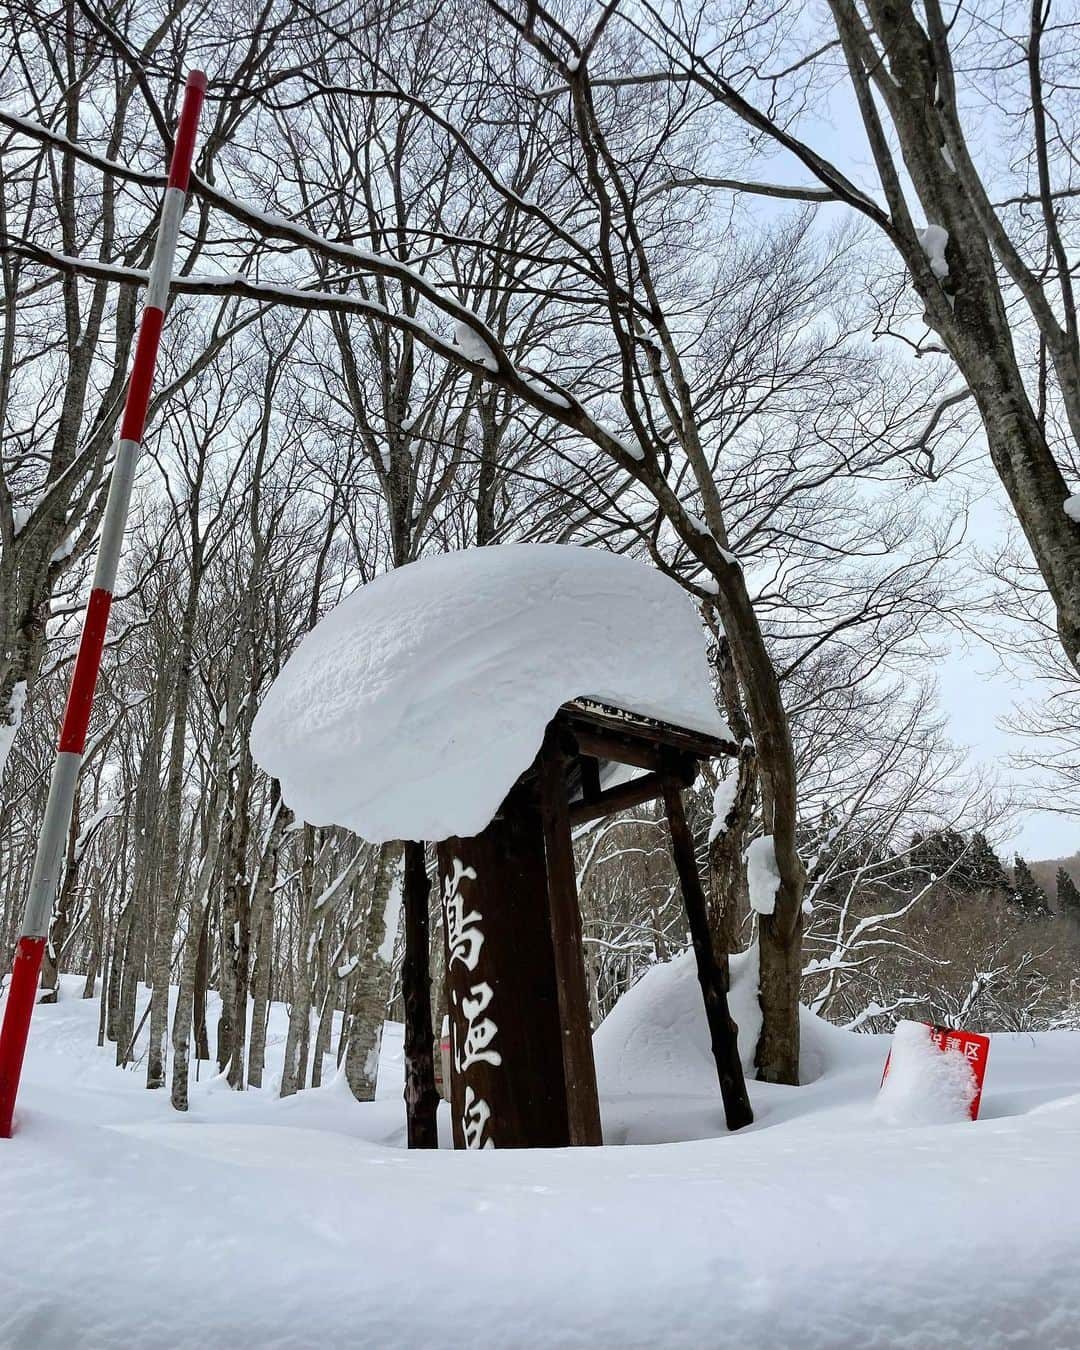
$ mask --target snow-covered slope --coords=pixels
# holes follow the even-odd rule
[[[717,1133],[717,1080],[693,953],[688,950],[666,963],[655,966],[624,995],[593,1037],[606,1140],[611,1143],[649,1143],[709,1137]],[[754,1076],[753,1057],[762,1018],[757,999],[757,954],[755,950],[731,958],[730,1012],[739,1029],[740,1054],[747,1077]],[[842,1055],[854,1039],[803,1009],[801,1028],[801,1079],[808,1084],[821,1075],[831,1045]]]
[[[547,544],[521,544],[470,550],[427,558],[381,576],[343,601],[304,639],[271,688],[254,722],[251,745],[258,764],[281,781],[284,798],[297,814],[312,823],[344,825],[372,842],[403,838],[432,840],[478,833],[491,820],[511,785],[534,759],[548,721],[563,702],[585,696],[712,734],[727,735],[713,703],[701,626],[682,588],[654,568],[599,550]]]
[[[799,1090],[751,1085],[757,1122],[737,1135],[724,1136],[717,1092],[700,1058],[702,1027],[693,1024],[692,965],[684,959],[652,971],[597,1034],[606,1129],[614,1110],[629,1131],[645,1137],[656,1109],[683,1131],[695,1122],[709,1137],[654,1146],[531,1152],[409,1153],[401,1149],[400,1047],[388,1042],[377,1102],[360,1107],[338,1083],[280,1102],[270,1093],[233,1094],[214,1081],[198,1085],[187,1119],[172,1114],[165,1094],[143,1091],[141,1074],[118,1073],[96,1040],[97,1005],[74,997],[79,982],[64,979],[62,1002],[36,1011],[15,1139],[0,1142],[0,1346],[7,1350],[181,1350],[229,1345],[235,1350],[498,1346],[500,1350],[731,1346],[743,1350],[957,1350],[1069,1350],[1080,1345],[1080,1035],[994,1036],[980,1121],[896,1128],[874,1114],[887,1038],[854,1035],[804,1020],[804,1035],[818,1062],[815,1080]],[[732,1007],[747,1020],[752,974],[745,962],[737,972]],[[273,1009],[271,1061],[279,1059],[285,1010]]]

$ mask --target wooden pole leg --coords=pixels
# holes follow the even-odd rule
[[[753,1114],[738,1051],[737,1028],[730,1015],[723,977],[714,953],[708,924],[706,902],[697,867],[691,835],[686,821],[679,782],[667,776],[664,781],[664,798],[672,841],[673,855],[679,877],[691,935],[710,1034],[712,1049],[715,1058],[728,1128],[733,1131],[753,1122]]]
[[[549,726],[540,756],[541,813],[543,818],[547,871],[548,902],[557,987],[567,1105],[571,1145],[600,1145],[603,1141],[591,1031],[580,916],[566,786],[566,756],[555,727]]]
[[[438,1096],[435,1084],[429,953],[429,885],[422,843],[406,842],[404,882],[405,948],[402,975],[405,1016],[404,1054],[407,1142],[410,1149],[438,1148],[436,1119]]]

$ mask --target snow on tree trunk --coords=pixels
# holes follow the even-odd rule
[[[273,948],[273,889],[276,881],[278,855],[286,829],[292,822],[292,815],[278,797],[274,806],[253,891],[251,909],[251,926],[256,945],[254,962],[252,1019],[249,1044],[247,1081],[250,1086],[261,1088],[265,1059],[267,1020]]]
[[[714,800],[714,815],[708,838],[709,898],[709,920],[716,958],[727,988],[729,980],[729,955],[740,950],[739,931],[742,919],[748,908],[748,894],[744,862],[745,838],[751,820],[756,784],[753,753],[749,746],[739,757],[733,774],[718,783]]]
[[[303,1081],[306,1064],[306,1047],[312,995],[310,972],[315,940],[314,925],[315,921],[313,889],[315,864],[314,851],[314,828],[305,824],[303,835],[301,878],[305,909],[300,936],[301,963],[297,974],[289,1021],[280,1089],[280,1097],[286,1097],[295,1094]]]
[[[0,720],[0,782],[2,782],[5,768],[11,749],[23,720],[26,699],[27,685],[26,680],[13,680],[7,698],[6,714]]]
[[[374,1100],[382,1032],[390,989],[393,954],[400,920],[403,889],[403,844],[395,841],[381,846],[367,924],[354,988],[350,1039],[345,1058],[346,1081],[358,1101]]]

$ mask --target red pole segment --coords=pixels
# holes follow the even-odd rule
[[[99,669],[137,460],[141,445],[193,155],[198,120],[206,88],[205,73],[194,70],[188,75],[171,163],[110,482],[91,591],[72,677],[54,765],[0,1035],[0,1137],[11,1138],[14,1109],[45,944],[59,877],[60,863],[68,831]]]

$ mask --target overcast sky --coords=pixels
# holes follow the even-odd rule
[[[1034,682],[1024,685],[1002,669],[990,645],[973,640],[966,644],[957,639],[933,670],[951,740],[967,749],[971,764],[1006,787],[1018,777],[1010,756],[1019,749],[1031,746],[1002,725],[1022,705],[1040,697],[1044,691]],[[845,81],[839,79],[830,92],[828,110],[802,122],[799,133],[815,149],[833,159],[855,183],[881,200],[877,177],[856,106]],[[1080,851],[1080,819],[1046,811],[1016,812],[1011,826],[996,831],[1001,853],[1009,858],[1016,850],[1033,859],[1064,857]],[[987,496],[973,508],[971,531],[981,552],[992,552],[996,540],[1004,540],[1009,512],[1008,501],[987,460]],[[810,174],[792,157],[781,153],[771,158],[760,178],[787,183],[810,183]],[[969,118],[968,135],[989,140],[990,154],[1000,148],[994,135],[993,114],[982,106]],[[850,220],[852,214],[844,207],[826,205],[818,210],[822,225]],[[783,214],[785,207],[766,199],[757,199],[766,214]],[[909,184],[908,197],[916,224],[922,223],[918,201]]]

